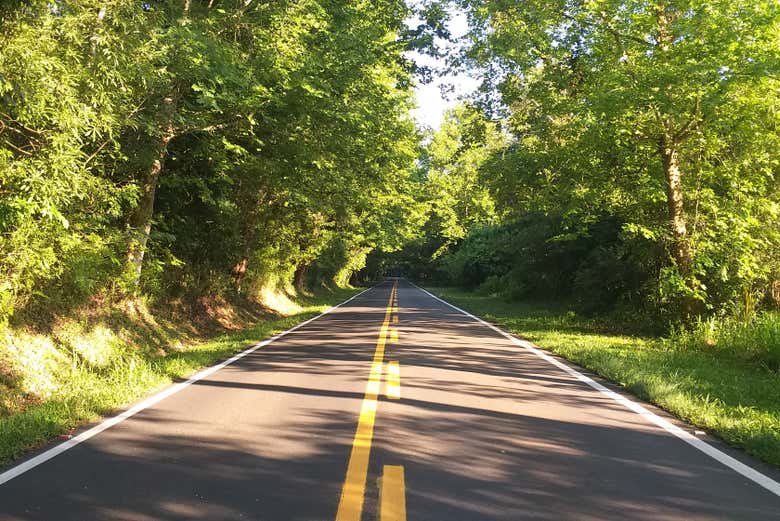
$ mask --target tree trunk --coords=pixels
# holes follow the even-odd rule
[[[666,183],[667,209],[673,239],[672,256],[682,276],[689,280],[692,263],[692,254],[687,235],[687,229],[684,208],[684,200],[678,152],[679,140],[674,137],[673,127],[669,119],[661,118],[664,131],[659,142],[659,151],[661,155]],[[667,10],[667,6],[662,3],[657,6],[656,16],[657,20],[658,34],[657,39],[661,51],[668,51],[673,41],[673,36],[669,29],[673,17]]]
[[[241,286],[247,271],[249,256],[250,256],[254,239],[254,233],[245,232],[244,249],[243,254],[241,258],[233,267],[231,272],[234,282],[236,290],[239,294],[241,291]]]
[[[691,274],[692,260],[692,253],[689,241],[684,210],[684,200],[678,152],[676,148],[676,144],[667,139],[663,139],[661,145],[661,152],[666,183],[667,203],[667,209],[673,240],[672,255],[682,275],[687,277]]]
[[[672,139],[662,138],[660,147],[666,183],[667,205],[667,211],[672,234],[672,256],[680,274],[691,291],[695,290],[695,279],[692,272],[693,254],[689,239],[684,208],[684,197],[677,145]],[[681,301],[682,307],[686,316],[690,317],[696,313],[700,303],[691,295],[685,295]]]
[[[306,289],[306,276],[309,268],[309,264],[300,264],[296,269],[294,275],[294,286],[297,291],[301,293],[305,293]]]
[[[163,123],[160,127],[163,131],[161,136],[155,138],[150,156],[151,161],[140,181],[140,188],[141,194],[137,205],[128,219],[129,232],[127,256],[127,271],[131,274],[133,287],[137,287],[140,281],[141,271],[151,229],[157,184],[167,155],[168,144],[175,135],[173,119],[176,108],[176,99],[174,95],[163,98],[160,111]],[[178,89],[173,89],[174,94]]]
[[[167,146],[173,135],[168,134],[158,141],[151,164],[141,180],[140,185],[141,194],[137,205],[134,209],[128,221],[129,229],[129,240],[127,256],[128,271],[133,275],[133,285],[137,286],[140,279],[143,261],[151,229],[154,207],[156,189],[167,151]]]
[[[250,192],[256,196],[241,200],[245,203],[239,206],[240,210],[240,214],[244,216],[242,220],[243,253],[240,259],[232,268],[231,273],[237,293],[240,293],[243,280],[244,280],[248,266],[248,262],[255,244],[256,239],[258,235],[257,227],[257,223],[259,219],[256,209],[265,200],[266,190],[263,188],[250,188],[244,187],[240,179],[237,188],[240,193]]]
[[[235,288],[237,293],[241,293],[241,287],[243,280],[245,276],[248,265],[248,256],[245,255],[233,266],[232,271],[232,275],[234,282]]]

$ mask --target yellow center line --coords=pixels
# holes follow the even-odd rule
[[[385,390],[387,398],[392,399],[400,399],[401,395],[400,386],[400,369],[398,361],[392,361],[387,363],[387,373]]]
[[[404,466],[397,466],[385,465],[381,482],[380,495],[380,521],[406,521],[405,489],[404,474]]]
[[[391,328],[390,331],[390,342],[393,343],[397,343],[398,341],[398,329],[396,328]]]
[[[383,359],[391,314],[396,293],[396,283],[394,283],[388,302],[383,323],[380,330],[366,388],[355,435],[335,521],[357,521],[361,520],[371,445],[378,397],[384,365]]]

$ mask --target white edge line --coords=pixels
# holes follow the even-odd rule
[[[665,430],[738,473],[780,497],[780,483],[709,444],[657,415],[640,404],[626,397],[611,390],[546,353],[531,342],[517,338],[494,325],[444,300],[424,289],[410,282],[410,284],[439,301],[493,330],[514,343],[564,371],[649,421]]]
[[[19,464],[0,474],[0,486],[64,452],[171,396],[181,391],[188,386],[210,375],[252,353],[346,304],[380,284],[377,284],[358,293],[316,316],[306,320],[285,331],[281,332],[238,353],[225,361],[201,370],[185,381],[174,384],[136,404],[123,412],[107,419],[95,426],[70,439],[59,444]]]

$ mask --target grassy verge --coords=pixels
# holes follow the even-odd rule
[[[773,465],[780,467],[780,374],[773,368],[729,349],[696,348],[669,339],[623,335],[610,330],[608,323],[584,319],[569,311],[549,306],[519,302],[508,302],[498,297],[482,295],[451,288],[429,288],[432,292],[453,303],[541,346],[624,387],[630,392],[661,407],[686,421],[707,431]]]
[[[136,400],[241,350],[248,346],[320,313],[332,305],[351,297],[357,290],[338,289],[309,298],[297,299],[297,312],[285,316],[269,311],[246,313],[240,327],[233,321],[234,331],[219,332],[212,327],[205,330],[197,321],[180,316],[163,318],[147,312],[116,310],[96,318],[68,318],[45,333],[20,330],[0,331],[0,465],[6,464],[29,449]],[[224,307],[217,312],[226,313]]]

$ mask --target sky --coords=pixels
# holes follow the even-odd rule
[[[439,77],[429,84],[418,83],[415,92],[417,104],[417,108],[411,113],[421,128],[429,127],[435,129],[439,128],[445,111],[455,105],[460,97],[473,92],[479,85],[478,80],[464,73]],[[459,37],[465,34],[467,30],[467,20],[465,14],[461,12],[454,12],[448,24],[448,28],[454,37]],[[445,65],[443,60],[416,53],[409,53],[418,64],[441,68]],[[443,96],[441,89],[442,85],[450,85],[454,86],[454,91]]]

